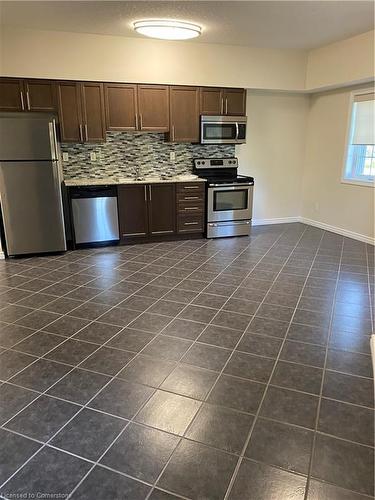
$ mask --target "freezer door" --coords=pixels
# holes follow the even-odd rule
[[[57,155],[55,121],[53,117],[48,115],[41,115],[30,113],[0,113],[0,161],[47,160],[57,160]]]
[[[59,179],[57,162],[32,162],[0,162],[0,200],[5,232],[5,236],[8,254],[13,255],[61,251],[66,250],[66,245],[61,196],[61,185]]]

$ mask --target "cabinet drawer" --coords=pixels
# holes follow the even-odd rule
[[[198,213],[200,213],[199,214],[204,212],[204,204],[202,199],[197,199],[199,200],[187,200],[179,201],[178,206],[178,213],[181,215],[185,214],[186,215],[194,215]]]
[[[199,215],[193,215],[183,216],[179,215],[178,220],[178,233],[185,233],[204,232],[204,218],[203,213]]]
[[[204,191],[205,183],[203,182],[191,182],[187,183],[177,183],[177,192],[180,193],[194,193],[198,192],[203,193]]]

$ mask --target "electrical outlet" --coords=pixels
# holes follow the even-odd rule
[[[171,151],[170,154],[170,161],[175,161],[176,157],[176,153],[173,151]]]
[[[94,162],[98,159],[97,158],[96,152],[91,152],[90,155],[90,159],[93,163]]]
[[[63,152],[65,153],[62,153],[62,158],[64,162],[69,161],[69,154],[67,152]]]

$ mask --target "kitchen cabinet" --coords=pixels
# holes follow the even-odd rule
[[[138,128],[140,131],[161,132],[167,132],[169,129],[169,87],[160,85],[137,85],[138,99],[138,111],[139,117]]]
[[[120,239],[123,240],[127,238],[135,238],[140,237],[144,238],[148,233],[148,185],[130,184],[132,185],[122,185],[118,186],[118,201],[119,219]]]
[[[79,84],[64,82],[59,82],[57,89],[59,118],[60,134],[62,142],[82,142],[83,138],[82,117],[82,106],[80,88]]]
[[[218,88],[200,88],[200,115],[219,115],[223,114],[223,94],[222,89]]]
[[[246,89],[223,89],[223,110],[224,110],[223,114],[228,115],[232,115],[237,116],[246,115]]]
[[[118,199],[120,238],[125,241],[130,238],[143,238],[151,236],[174,234],[176,222],[175,221],[175,183],[163,183],[161,184],[141,184],[121,185],[118,189]]]
[[[84,142],[104,142],[106,138],[104,107],[103,84],[99,83],[86,83],[81,84],[81,89],[83,98],[82,101],[82,114],[83,120]]]
[[[107,130],[112,131],[135,131],[138,127],[137,91],[137,85],[117,84],[104,84],[105,101],[106,123]]]
[[[0,111],[23,111],[25,108],[25,98],[24,96],[22,80],[12,79],[1,79],[0,84]]]
[[[86,82],[85,83],[67,82],[59,82],[57,90],[61,140],[64,142],[105,142],[104,94],[103,91],[103,84]]]
[[[152,85],[105,84],[105,96],[106,118],[107,130],[134,131],[167,132],[169,129],[169,86]]]
[[[199,87],[189,87],[181,86],[179,87],[170,87],[170,132],[168,137],[171,142],[190,142],[192,143],[199,142]]]
[[[14,79],[2,78],[0,81],[0,111],[32,111],[55,112],[55,90],[53,81],[43,80],[32,80]]]
[[[214,87],[200,87],[200,115],[223,115],[242,116],[246,115],[246,89],[222,89]]]
[[[149,198],[148,208],[149,218],[149,235],[162,235],[175,233],[175,213],[176,215],[175,206],[175,183],[166,183],[164,184],[148,184]]]
[[[230,115],[239,116],[246,115],[246,89],[214,88],[206,88],[202,87],[200,90],[200,114],[205,115]]]
[[[136,184],[122,185],[118,186],[118,202],[120,237],[123,243],[136,241],[138,239],[143,241],[176,235],[181,237],[185,234],[198,236],[203,234],[205,229],[205,186],[203,182],[190,182],[188,183],[168,183]]]
[[[177,234],[192,233],[204,233],[205,217],[205,185],[201,182],[190,182],[188,183],[178,183],[177,186],[176,202],[177,214]]]
[[[40,80],[24,80],[24,86],[26,97],[26,104],[27,110],[35,112],[37,111],[44,112],[54,112],[56,109],[55,86],[52,81]]]

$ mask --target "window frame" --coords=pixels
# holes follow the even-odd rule
[[[347,125],[345,142],[345,146],[343,163],[341,179],[341,183],[345,184],[361,186],[365,187],[374,188],[375,186],[375,178],[371,180],[348,179],[346,176],[347,168],[346,169],[349,152],[350,141],[352,129],[352,120],[354,108],[354,100],[356,95],[361,95],[367,93],[374,93],[374,87],[370,87],[366,88],[360,89],[355,90],[350,93],[349,101],[349,105]]]

